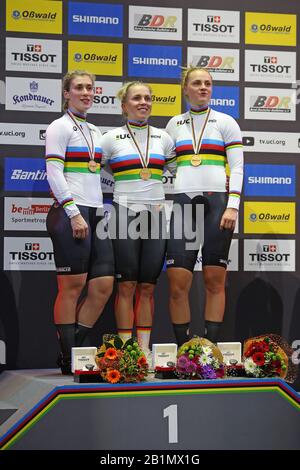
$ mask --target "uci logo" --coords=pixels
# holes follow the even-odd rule
[[[249,220],[253,222],[256,222],[257,218],[257,215],[255,213],[251,213],[249,217]]]
[[[21,15],[19,11],[18,10],[14,10],[12,13],[12,18],[17,20],[18,19],[19,19]]]

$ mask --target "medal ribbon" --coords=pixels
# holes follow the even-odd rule
[[[127,122],[126,125],[126,126],[129,133],[134,143],[139,154],[140,161],[143,168],[147,168],[149,163],[149,151],[150,133],[150,127],[151,126],[147,125],[147,135],[146,148],[145,159],[140,148]]]
[[[88,125],[89,124],[86,124],[88,129],[91,141],[91,146],[83,131],[80,125],[76,120],[72,113],[68,109],[67,113],[68,115],[79,130],[81,133],[87,145],[89,154],[90,160],[94,161],[95,159],[95,149],[91,131]]]
[[[193,146],[194,152],[196,155],[199,154],[201,147],[203,135],[207,124],[210,112],[210,108],[209,108],[203,125],[200,132],[198,143],[197,142],[195,134],[195,130],[194,126],[193,119],[192,115],[190,115],[191,119],[191,123],[193,142]]]

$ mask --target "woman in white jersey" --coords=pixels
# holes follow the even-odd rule
[[[114,247],[116,278],[118,282],[118,291],[115,306],[118,333],[124,341],[131,337],[133,326],[135,321],[138,341],[145,353],[149,355],[149,341],[151,332],[153,311],[153,295],[155,284],[163,266],[166,246],[164,195],[162,177],[164,166],[175,160],[175,150],[172,140],[165,131],[149,126],[148,121],[152,106],[151,88],[142,82],[131,82],[124,85],[118,93],[123,113],[126,118],[126,124],[105,134],[102,139],[103,158],[109,166],[115,179],[113,206],[115,217],[110,219],[110,230]],[[114,232],[113,219],[116,225],[115,236],[111,234]]]
[[[177,169],[175,184],[174,208],[178,207],[187,213],[191,209],[191,223],[190,232],[203,228],[199,208],[204,212],[204,224],[202,248],[202,263],[206,297],[205,308],[205,336],[213,342],[217,341],[225,310],[225,282],[229,248],[238,213],[243,176],[243,159],[241,134],[239,126],[231,116],[210,109],[209,104],[212,92],[212,77],[205,69],[190,67],[183,74],[182,87],[186,98],[190,105],[189,111],[170,120],[166,129],[176,145]],[[180,235],[180,229],[188,233],[187,229],[173,211],[171,220],[170,237],[167,248],[167,262],[170,291],[169,305],[174,332],[179,345],[188,340],[190,320],[189,293],[192,281],[192,275],[198,252],[199,246],[189,248],[187,242],[192,241]],[[227,162],[230,168],[229,191],[228,191],[225,167]]]
[[[61,349],[59,364],[63,374],[71,374],[71,347],[81,346],[101,313],[112,291],[114,275],[114,265],[112,245],[108,236],[100,240],[96,234],[96,226],[103,218],[103,205],[100,178],[101,151],[100,146],[101,133],[95,126],[86,122],[86,113],[93,104],[94,88],[94,76],[85,71],[75,71],[66,74],[63,80],[64,109],[65,113],[62,117],[52,122],[46,130],[46,161],[48,181],[55,201],[49,212],[47,219],[47,229],[53,243],[54,253],[57,275],[58,292],[54,307],[54,319]],[[85,286],[87,294],[78,306],[78,300]]]

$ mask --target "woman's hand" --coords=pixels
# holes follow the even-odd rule
[[[221,217],[220,228],[221,230],[228,229],[233,231],[235,227],[238,213],[238,210],[233,208],[227,208],[223,214],[222,219]]]
[[[88,233],[88,226],[81,214],[77,214],[77,215],[71,218],[70,220],[73,232],[73,237],[77,239],[84,239],[87,237]]]

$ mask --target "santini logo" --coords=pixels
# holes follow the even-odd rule
[[[169,58],[156,58],[148,57],[133,57],[133,63],[136,65],[154,65],[173,66],[178,66],[178,60],[174,58],[173,59]]]
[[[248,179],[248,183],[251,184],[272,184],[291,185],[293,180],[289,177],[265,177],[249,176]]]
[[[24,171],[21,169],[16,169],[12,171],[11,179],[16,180],[46,180],[47,176],[46,171],[42,170],[30,171]]]

